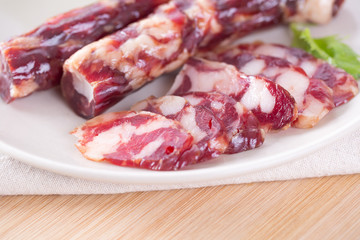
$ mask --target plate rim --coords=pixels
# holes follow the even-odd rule
[[[158,185],[181,184],[197,184],[212,181],[218,181],[241,176],[245,174],[249,174],[272,168],[296,161],[303,157],[312,153],[334,142],[340,138],[345,136],[351,132],[355,127],[360,127],[360,114],[359,117],[352,119],[345,124],[334,131],[292,151],[282,152],[276,154],[272,156],[263,157],[254,164],[254,162],[243,162],[235,164],[236,167],[229,165],[222,166],[218,165],[214,167],[173,171],[155,171],[142,169],[138,172],[119,172],[102,169],[83,168],[75,165],[50,161],[45,158],[40,157],[10,145],[0,139],[0,151],[19,161],[34,167],[45,170],[65,176],[87,180],[121,184],[146,184]]]

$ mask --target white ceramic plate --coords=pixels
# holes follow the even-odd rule
[[[356,97],[353,101],[333,111],[317,126],[313,129],[307,130],[292,129],[267,136],[265,144],[258,149],[230,156],[223,156],[219,158],[181,171],[167,172],[158,172],[120,167],[104,163],[97,163],[89,161],[83,158],[74,146],[75,139],[68,133],[77,126],[82,124],[84,120],[74,114],[63,102],[58,88],[49,91],[37,93],[27,98],[15,101],[9,105],[0,102],[0,152],[6,153],[21,161],[34,166],[65,175],[88,179],[119,183],[161,184],[180,183],[198,183],[204,181],[221,179],[241,175],[280,165],[297,159],[339,139],[343,135],[360,127],[360,97]],[[67,0],[48,1],[44,0],[29,1],[16,0],[0,0],[0,40],[4,40],[33,28],[49,17],[77,6],[81,6],[92,1],[86,0],[77,1]],[[358,13],[360,2],[353,0],[348,1],[338,17],[330,24],[326,26],[313,28],[314,35],[322,36],[336,33],[347,38],[347,42],[360,53],[360,34],[358,30],[360,25],[360,17]],[[150,95],[160,96],[165,94],[172,82],[172,76],[168,75],[159,79],[123,101],[109,111],[118,111],[128,109],[133,103]],[[289,37],[286,29],[282,26],[247,37],[244,41],[261,40],[283,43],[289,43]]]

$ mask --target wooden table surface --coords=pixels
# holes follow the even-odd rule
[[[360,239],[360,175],[352,175],[267,183],[259,183],[181,190],[133,193],[114,195],[47,196],[18,196],[0,197],[0,239],[271,239]]]

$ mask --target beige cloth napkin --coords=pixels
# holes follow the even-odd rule
[[[306,157],[279,167],[233,178],[199,184],[156,185],[115,184],[84,180],[60,175],[40,169],[35,168],[4,155],[0,154],[0,195],[16,195],[71,194],[111,194],[141,191],[166,190],[174,189],[193,188],[220,185],[285,180],[336,175],[355,174],[360,173],[360,129],[351,134],[320,150]]]

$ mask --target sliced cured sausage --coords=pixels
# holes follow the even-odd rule
[[[224,45],[233,40],[248,34],[256,30],[278,24],[282,22],[312,22],[318,24],[322,24],[327,23],[336,15],[344,1],[342,0],[331,0],[327,1],[311,0],[243,0],[239,1],[231,0],[219,0],[215,2],[217,24],[221,26],[221,31],[209,31],[201,47],[208,47],[225,40]]]
[[[194,162],[180,161],[180,157],[192,146],[193,138],[186,130],[182,128],[178,122],[150,112],[130,112],[110,113],[102,115],[87,122],[73,131],[73,133],[78,139],[77,147],[84,156],[89,159],[95,161],[106,161],[122,166],[144,168],[152,170],[175,170],[185,166]]]
[[[62,81],[62,91],[65,98],[73,109],[81,116],[90,118],[99,114],[123,98],[129,93],[139,88],[148,82],[164,73],[178,68],[193,52],[196,39],[192,21],[172,3],[160,6],[154,14],[145,19],[135,23],[124,29],[99,41],[89,45],[79,51],[66,61],[64,66],[65,72]]]
[[[319,0],[304,0],[302,1],[289,1],[286,3],[290,12],[288,19],[288,21],[292,22],[297,21],[308,21],[319,24],[324,24],[329,22],[338,12],[341,6],[344,2],[344,0],[325,0],[327,1]]]
[[[252,52],[241,50],[235,47],[234,48],[222,49],[224,50],[219,49],[215,52],[203,52],[198,55],[211,60],[220,61],[236,66],[241,72],[250,75],[267,77],[266,78],[271,80],[285,88],[294,98],[297,104],[298,110],[298,118],[292,125],[299,128],[309,128],[315,126],[328,112],[334,108],[333,97],[333,91],[326,85],[324,81],[314,78],[309,78],[302,68],[295,66],[285,59],[263,55],[256,55]]]
[[[229,144],[226,133],[221,121],[215,117],[213,113],[200,105],[194,106],[190,104],[185,98],[178,96],[165,96],[160,98],[149,98],[132,106],[132,110],[139,111],[149,111],[160,114],[170,119],[177,120],[181,125],[185,129],[193,136],[194,142],[191,150],[186,153],[182,158],[194,159],[190,161],[198,162],[216,157],[225,152]]]
[[[135,104],[132,109],[137,111],[142,110],[158,113],[172,119],[178,120],[182,125],[186,129],[194,136],[196,146],[193,149],[193,154],[197,159],[213,157],[223,153],[232,154],[252,149],[261,146],[264,140],[264,132],[260,127],[259,122],[255,116],[238,102],[224,94],[216,92],[194,92],[181,96],[166,96],[157,99],[153,97]],[[200,154],[195,153],[200,150]]]
[[[224,94],[217,92],[193,92],[181,96],[194,106],[200,106],[207,109],[220,121],[228,140],[229,144],[225,152],[227,154],[232,154],[241,152],[256,148],[263,144],[265,132],[261,129],[261,125],[255,115],[244,107],[241,103],[237,102],[232,98]]]
[[[339,106],[351,100],[351,99],[359,93],[358,85],[354,77],[347,73],[343,70],[335,67],[320,59],[318,59],[306,52],[300,49],[285,46],[277,44],[259,43],[245,44],[237,45],[238,50],[249,51],[257,55],[264,55],[276,57],[284,59],[296,66],[301,67],[309,77],[322,80],[333,90],[333,99],[335,106]]]
[[[242,103],[248,109],[252,111],[259,120],[263,128],[269,130],[274,130],[283,129],[289,127],[293,121],[297,118],[297,110],[294,98],[283,88],[277,84],[270,81],[264,78],[255,76],[249,76],[238,71],[234,66],[220,62],[210,61],[198,58],[190,59],[176,78],[174,83],[168,94],[181,95],[195,91],[206,92],[217,91],[227,95]]]
[[[82,8],[75,9],[71,11],[52,18],[37,28],[29,32],[4,43],[0,43],[0,97],[6,102],[10,102],[15,99],[27,96],[35,91],[48,89],[59,84],[62,74],[62,68],[65,60],[82,47],[122,28],[130,23],[135,21],[145,16],[154,10],[155,7],[169,0],[103,0]]]
[[[231,36],[239,37],[261,28],[279,23],[296,15],[300,10],[304,0],[276,0],[270,1],[260,0],[246,0],[242,1],[226,0],[215,1],[211,0],[175,0],[159,7],[157,11],[146,19],[133,24],[127,28],[88,46],[74,54],[64,65],[65,72],[62,81],[62,89],[64,97],[76,113],[86,118],[90,118],[99,114],[122,99],[128,94],[138,89],[162,74],[173,70],[179,67],[199,49],[212,46]],[[311,16],[305,14],[303,20],[313,20]]]

